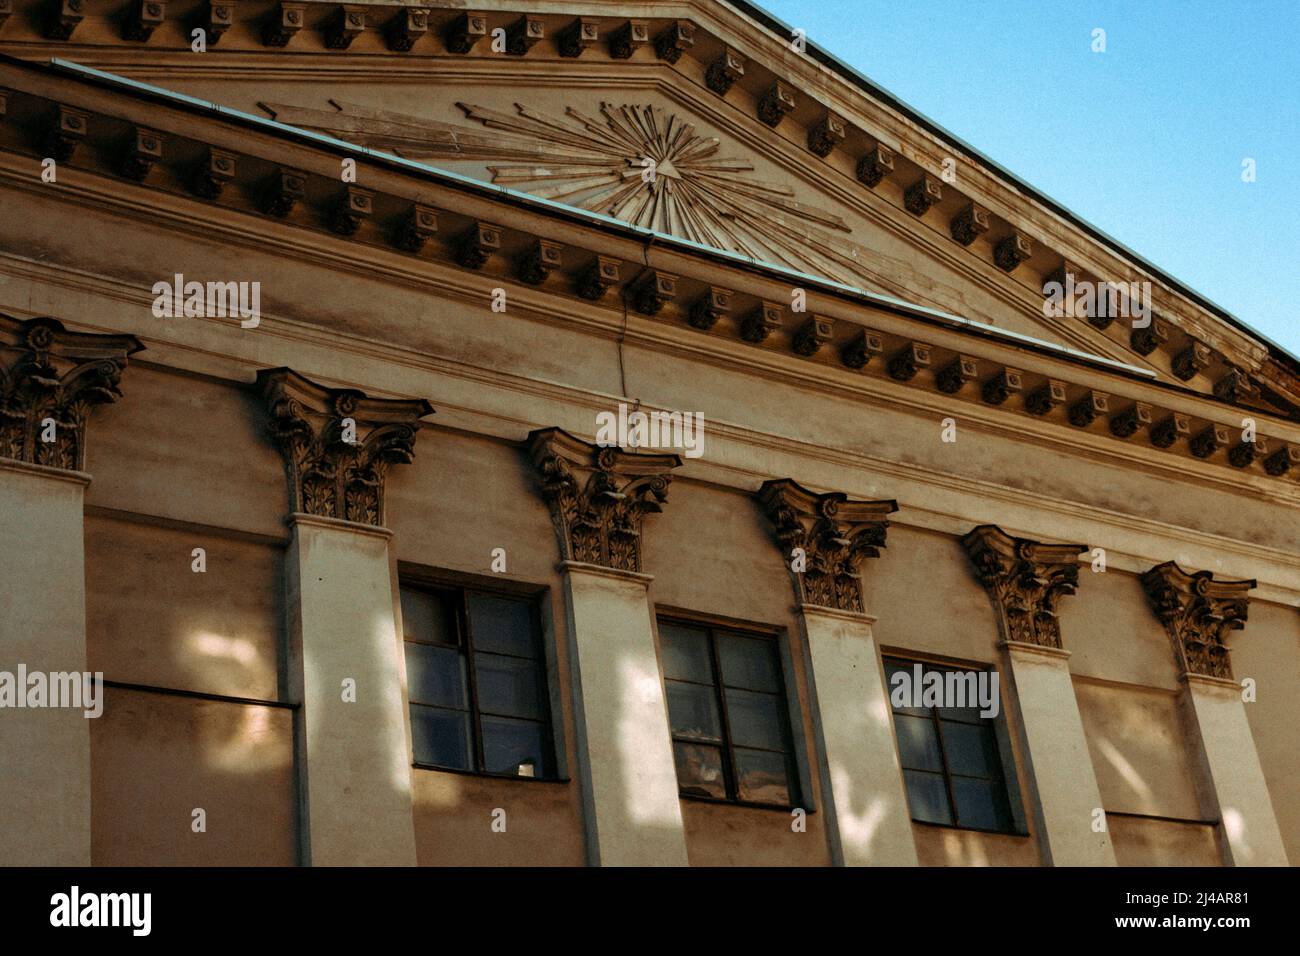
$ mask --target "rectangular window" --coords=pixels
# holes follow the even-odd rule
[[[916,662],[885,659],[887,685],[890,691],[894,723],[912,819],[917,821],[978,830],[1010,833],[1018,831],[1010,806],[1008,789],[998,742],[997,717],[981,717],[979,705],[957,708],[900,706],[894,701],[895,674],[906,674],[909,688],[914,682]],[[963,669],[925,664],[921,664],[922,680],[929,673],[945,674]]]
[[[546,684],[546,670],[536,606],[531,600],[466,589],[403,585],[401,592],[414,761],[417,766],[511,776],[554,779],[555,767]]]
[[[680,794],[714,800],[791,807],[799,800],[786,696],[776,640],[771,636],[660,619],[658,626],[672,736]]]

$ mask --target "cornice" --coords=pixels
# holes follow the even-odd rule
[[[982,257],[1014,231],[1023,231],[1034,243],[1032,271],[1040,278],[1059,267],[1056,256],[1112,281],[1153,280],[1145,263],[1130,261],[1128,252],[1084,224],[1070,221],[1050,203],[1025,194],[1028,189],[958,143],[927,127],[925,119],[906,116],[882,91],[861,88],[839,71],[790,50],[787,41],[734,5],[691,2],[656,7],[646,22],[654,38],[677,18],[691,22],[692,37],[683,56],[667,59],[655,43],[643,44],[627,62],[664,63],[699,85],[723,41],[736,51],[747,70],[723,98],[751,115],[762,100],[761,92],[780,80],[792,90],[794,116],[777,124],[777,137],[811,151],[809,131],[822,122],[828,110],[844,122],[845,135],[830,154],[857,155],[882,143],[896,150],[902,164],[893,178],[909,182],[924,172],[935,176],[944,157],[962,160],[960,188],[944,188],[958,198],[944,203],[929,229],[942,238],[956,209],[973,199],[990,214],[990,243],[977,245]],[[1159,276],[1153,283],[1162,296],[1156,307],[1172,330],[1183,329],[1155,346],[1166,350],[1170,360],[1199,339],[1213,351],[1227,353],[1223,372],[1234,366],[1259,374],[1286,397],[1288,415],[1298,416],[1295,365],[1263,367],[1272,347],[1255,341],[1244,331],[1174,289]],[[331,64],[377,56],[394,59],[380,41],[363,50],[374,37],[391,36],[390,26],[413,4],[363,4],[369,21],[358,42],[341,51],[324,49],[340,5],[314,2],[295,5],[306,15],[300,27],[289,30],[288,52],[273,47],[264,23],[274,11],[270,4],[246,1],[235,6],[236,19],[248,23],[244,35],[263,58],[302,60],[304,53]],[[510,60],[524,64],[530,55],[549,63],[568,62],[556,44],[585,16],[601,37],[577,59],[588,64],[607,57],[607,38],[626,21],[625,6],[589,1],[582,3],[531,3],[526,12],[537,19],[539,43],[525,42]],[[457,56],[440,45],[461,13],[433,7],[423,55],[442,62]],[[91,15],[81,28],[85,52],[133,46]],[[487,27],[502,25],[514,30],[525,18],[517,4],[493,2],[480,5]],[[156,53],[166,37],[188,43],[188,35],[164,21],[150,50]],[[196,12],[183,2],[172,2],[167,15],[188,24]],[[23,45],[31,52],[53,45],[67,50],[68,39]],[[224,58],[235,44],[236,30],[226,45],[213,50]],[[1054,254],[1041,245],[1046,234],[1057,250]],[[1037,288],[1037,278],[1025,287],[1030,294]],[[469,49],[468,60],[483,55]],[[93,9],[99,1],[84,0]]]
[[[1083,427],[1095,418],[1100,422],[1095,430],[1104,432],[1107,422],[1114,436],[1124,439],[1129,437],[1138,429],[1129,427],[1129,419],[1151,426],[1151,435],[1165,434],[1155,426],[1163,426],[1168,419],[1170,444],[1177,442],[1182,438],[1193,439],[1210,438],[1209,444],[1191,445],[1192,453],[1199,457],[1214,453],[1222,449],[1226,453],[1230,435],[1240,427],[1239,421],[1228,426],[1212,420],[1202,421],[1189,420],[1176,430],[1171,427],[1174,420],[1168,411],[1153,403],[1141,416],[1136,416],[1133,400],[1141,403],[1142,399],[1130,399],[1127,405],[1115,397],[1116,393],[1105,393],[1111,402],[1104,404],[1099,400],[1089,399],[1090,387],[1071,387],[1067,380],[1061,380],[1060,388],[1065,397],[1064,401],[1045,403],[1041,411],[1044,418],[1069,419],[1078,427]],[[1004,364],[995,359],[989,362],[987,375],[991,374],[994,379],[986,378],[980,384],[978,395],[987,404],[1002,404],[1009,397],[1018,392],[1022,395],[1012,403],[1012,407],[1023,401],[1023,407],[1031,416],[1035,415],[1034,396],[1047,391],[1051,376],[1050,372],[1034,381],[1025,378],[1023,369]],[[1261,441],[1253,448],[1244,449],[1253,453],[1248,455],[1227,455],[1232,465],[1242,469],[1249,469],[1253,465],[1260,470],[1284,474],[1300,456],[1300,452],[1293,448],[1289,451],[1275,443],[1270,443],[1267,436],[1261,436]],[[855,320],[846,321],[837,332],[832,316],[826,326],[828,339],[838,338],[838,342],[832,342],[828,348],[821,350],[823,355],[828,357],[819,360],[822,365],[834,363],[833,355],[838,352],[841,364],[850,364],[849,353],[855,335],[858,341],[876,342],[871,329],[862,330]],[[892,337],[881,335],[879,350],[887,354],[892,352],[894,357],[886,368],[882,368],[883,359],[868,371],[878,375],[887,372],[891,378],[911,379],[915,374],[910,370],[906,376],[899,373],[895,359],[899,348],[914,350],[919,347],[929,350],[931,342],[924,342],[919,346],[907,337]],[[683,310],[689,309],[690,303],[698,299],[699,293],[689,292],[690,286],[685,282],[677,283],[675,274],[673,293],[683,292],[681,304],[674,303],[664,317],[680,317]],[[456,195],[448,198],[455,201],[447,204],[458,208],[458,214],[470,214],[463,222],[473,222],[474,202],[492,204],[492,199],[474,199],[465,195]],[[792,346],[799,352],[798,337],[792,327],[787,326],[787,331],[773,338],[769,345],[788,348]],[[1077,407],[1082,400],[1090,402],[1106,414],[1092,415],[1085,419],[1077,420],[1069,412]],[[681,261],[684,267],[698,267],[697,263],[680,251],[662,249],[655,252],[656,257],[673,257],[675,261]],[[542,229],[548,221],[539,212],[530,217],[515,217],[525,228],[531,223]],[[733,336],[741,316],[737,315],[732,319],[721,323],[713,330],[714,334],[730,332]],[[334,213],[327,200],[326,206],[315,212],[315,222],[328,224]],[[507,263],[497,268],[497,281],[511,281],[513,266]],[[933,372],[920,376],[918,384],[931,386],[941,380],[932,373],[941,370],[943,366],[936,366]],[[324,225],[318,225],[313,230],[300,214],[297,226],[307,228],[308,234],[316,236],[327,229]],[[862,348],[850,368],[868,363],[872,357],[869,351]],[[453,247],[456,236],[463,236],[463,226],[451,225]],[[565,270],[566,279],[571,285],[576,282],[574,268]],[[183,199],[174,192],[169,192],[173,202],[194,203],[192,199]],[[582,227],[572,224],[564,228],[571,234],[581,234]],[[205,217],[218,218],[212,215],[213,206],[199,206],[207,211]],[[255,210],[230,210],[243,215],[256,214]],[[483,214],[498,219],[505,217],[498,211],[494,216],[490,211]],[[1004,384],[991,389],[993,379],[1003,380]],[[439,221],[445,226],[454,222],[451,216]],[[363,243],[358,247],[357,252],[369,245],[374,248],[373,235],[371,243]],[[625,277],[624,282],[637,281],[638,275]],[[709,285],[695,285],[707,292]],[[1013,370],[1015,374],[1014,383],[1009,376]],[[357,258],[357,253],[350,251],[349,256]],[[1009,384],[1018,384],[1017,388],[1005,387]],[[552,279],[551,288],[555,289],[557,283]],[[267,232],[274,231],[273,222]],[[1191,397],[1195,393],[1187,393],[1184,398]],[[643,260],[649,253],[642,251]],[[84,193],[79,191],[79,196],[84,199]],[[1210,425],[1217,425],[1218,429],[1212,429]],[[445,241],[440,248],[446,249]],[[611,293],[606,295],[606,299],[610,299]],[[312,238],[311,243],[320,241]],[[577,266],[579,271],[585,267]],[[381,182],[375,185],[385,185]]]
[[[893,382],[842,375],[833,369],[805,365],[767,350],[758,350],[748,364],[723,342],[632,315],[624,328],[618,316],[574,306],[562,316],[547,307],[547,296],[534,292],[535,302],[525,297],[515,300],[511,309],[537,321],[577,323],[597,334],[677,355],[684,350],[710,364],[832,395],[941,419],[954,411],[946,396],[920,389],[899,389]],[[1015,420],[974,403],[960,415],[964,424],[1068,454],[1086,453],[1090,457],[1141,470],[1166,479],[1182,481],[1191,479],[1236,493],[1247,487],[1256,495],[1293,508],[1300,500],[1300,494],[1289,481],[1281,483],[1221,468],[1198,467],[1192,472],[1184,460],[1086,433],[1062,433],[1061,429],[1042,422]],[[323,350],[348,353],[383,361],[394,361],[535,396],[550,395],[568,403],[579,402],[595,409],[605,408],[620,396],[598,397],[569,386],[443,360],[407,348],[283,318],[265,310],[258,335],[279,337],[294,343],[315,343]],[[7,270],[139,305],[149,300],[141,290],[104,277],[78,277],[70,270],[7,256]],[[809,457],[840,461],[837,453],[791,436],[772,436],[772,448],[797,443]],[[332,268],[345,269],[358,267],[354,259],[330,260]],[[481,305],[481,295],[453,288],[453,293]],[[229,242],[254,245],[242,232],[231,232]],[[177,341],[173,346],[187,352],[199,352],[192,343]],[[746,437],[765,434],[743,426],[733,426]],[[729,425],[710,420],[711,434]],[[159,353],[166,340],[154,338],[153,351]],[[299,251],[302,258],[312,257],[314,251],[306,246]],[[267,234],[256,240],[262,247],[273,239]],[[879,458],[878,465],[892,469],[894,463]],[[194,319],[217,326],[220,320]],[[220,236],[214,223],[209,231]]]
[[[751,27],[742,37],[729,41],[736,46],[750,44],[762,50],[761,61],[779,64],[780,71],[803,89],[813,89],[850,115],[863,116],[865,128],[879,130],[882,135],[864,134],[912,159],[921,170],[938,177],[944,156],[962,159],[963,195],[974,199],[1009,224],[1029,223],[1031,233],[1051,232],[1056,238],[1055,252],[1063,259],[1089,267],[1088,271],[1118,281],[1152,277],[1142,264],[1129,261],[1126,250],[1111,247],[1103,237],[1093,235],[1028,194],[1018,181],[1011,182],[987,165],[990,161],[967,152],[959,143],[920,127],[919,123],[812,57],[792,54],[785,39],[757,22],[740,8],[744,3],[711,4],[703,2],[689,5],[713,33],[734,33],[737,23]],[[1154,284],[1172,298],[1160,305],[1181,321],[1186,321],[1195,338],[1207,337],[1211,344],[1232,343],[1227,347],[1264,360],[1269,350],[1237,326],[1221,327],[1221,319],[1160,279]],[[1208,315],[1214,324],[1213,330],[1203,323]]]
[[[592,78],[557,75],[549,63],[497,59],[465,62],[463,69],[447,69],[445,61],[427,61],[405,68],[374,70],[330,61],[325,73],[347,81],[402,82],[497,83],[517,91],[521,84],[531,88],[587,86],[604,93],[615,78],[621,90],[650,89],[683,107],[706,116],[733,139],[778,164],[787,175],[801,179],[807,188],[823,193],[926,256],[938,261],[1012,310],[1049,326],[1071,346],[1123,362],[1149,364],[1125,344],[1083,330],[1082,320],[1054,320],[1043,316],[1041,291],[1004,273],[982,267],[978,259],[948,240],[946,229],[917,228],[916,219],[903,211],[900,201],[883,200],[879,191],[858,188],[851,169],[840,169],[838,177],[826,177],[826,167],[809,167],[801,144],[783,136],[773,142],[771,129],[756,128],[742,116],[716,112],[707,90],[675,72],[666,76],[659,71],[628,77],[625,65],[592,64]],[[178,51],[170,61],[164,57],[146,69],[106,60],[121,75],[164,82],[177,71],[193,78],[231,78],[240,75],[240,68],[227,66],[217,70],[193,67],[194,57]],[[245,68],[248,78],[264,79],[270,73],[281,79],[321,80],[321,69],[304,70],[292,63],[266,63],[265,55],[253,54]],[[917,290],[879,270],[871,278],[879,291],[902,298],[918,298]],[[924,296],[933,308],[944,309],[942,297]],[[906,268],[904,259],[895,263]]]
[[[439,373],[489,384],[532,396],[550,396],[567,403],[578,402],[598,409],[620,399],[614,395],[605,400],[558,383],[545,383],[488,369],[473,369],[393,346],[268,315],[257,335],[275,336],[296,343],[316,343],[322,350],[339,351],[384,361],[399,361],[415,367],[436,369]],[[1037,428],[1026,428],[992,414],[971,423],[1019,440],[1033,441],[1063,453],[1077,454],[1081,450],[1126,466],[1142,468],[1167,479],[1183,481],[1194,476],[1153,450],[1144,459],[1132,457],[1139,450],[1131,446],[1118,446],[1126,457],[1117,457],[1115,444],[1098,437],[1089,445],[1080,441],[1085,435],[1062,441],[1058,430],[1036,423]],[[848,386],[798,377],[801,387],[814,387],[832,394],[866,397],[903,410],[916,411],[915,398],[927,396],[925,392],[903,393],[884,385],[876,392],[863,391],[871,383],[850,378]],[[742,441],[760,440],[775,448],[797,444],[806,456],[840,462],[839,454],[791,436],[754,437],[764,433],[734,425]],[[138,304],[144,300],[137,289],[132,296],[115,281],[81,281],[74,283],[95,293]],[[1225,470],[1200,468],[1195,480],[1220,484],[1224,491],[1239,493],[1248,477],[1224,473],[1222,481],[1215,480]],[[1253,493],[1294,508],[1300,496],[1280,497],[1269,489],[1286,490],[1293,486],[1255,479]],[[645,328],[656,329],[650,322],[632,322],[627,331],[629,342],[645,341]],[[782,381],[796,381],[787,370],[762,367],[749,370]],[[715,354],[711,359],[723,367],[735,367],[733,357]],[[710,421],[711,434],[734,427]],[[49,279],[49,266],[41,264],[33,274]],[[11,258],[8,269],[21,274],[24,270]],[[894,463],[878,459],[877,466],[892,470]],[[58,275],[54,282],[69,283],[67,273]],[[193,351],[193,345],[177,343],[180,349]],[[164,343],[156,341],[152,351],[159,352]],[[937,404],[931,414],[949,410]],[[296,354],[302,345],[293,345],[291,354]],[[614,336],[618,329],[610,327],[606,332]],[[660,350],[674,348],[670,340]],[[843,462],[860,462],[850,455]]]

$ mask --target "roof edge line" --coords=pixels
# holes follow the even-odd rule
[[[966,151],[1011,185],[1104,244],[1135,262],[1201,307],[1234,326],[1240,331],[1256,339],[1270,351],[1287,359],[1300,371],[1300,357],[1262,333],[1213,300],[1163,269],[1066,206],[1022,179],[999,163],[830,52],[806,38],[806,52],[821,64],[919,124],[935,135]],[[751,0],[722,0],[726,4],[774,33],[779,29],[793,35],[793,29],[777,16]]]
[[[881,308],[977,334],[1016,347],[1024,347],[1053,354],[1065,360],[1098,367],[1150,381],[1159,380],[1154,371],[984,323],[916,303],[853,286],[625,222],[606,215],[535,196],[368,147],[359,146],[337,138],[301,128],[59,58],[52,58],[49,65],[56,71],[122,88],[188,108],[196,109],[280,135],[366,157],[419,176],[440,180],[460,188],[495,196],[634,236],[648,245],[655,243],[699,253],[736,265],[819,288]],[[31,62],[0,55],[0,61],[31,67]]]

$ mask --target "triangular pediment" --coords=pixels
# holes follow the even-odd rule
[[[595,0],[545,6],[496,4],[486,12],[369,1],[343,7],[323,1],[172,4],[156,24],[98,7],[53,21],[35,16],[39,0],[13,0],[17,11],[0,35],[0,46],[43,56],[59,43],[75,44],[78,62],[108,70],[118,68],[168,89],[340,138],[671,236],[1147,370],[1164,383],[1239,405],[1300,419],[1300,363],[1210,303],[1117,244],[815,46],[795,51],[781,24],[740,0],[686,0],[669,8]],[[1152,322],[1053,314],[1044,309],[1043,284],[1068,273],[1085,282],[1149,285]],[[190,48],[194,27],[207,31],[211,46],[198,58]]]
[[[853,225],[827,201],[821,206],[801,196],[789,182],[760,171],[747,151],[707,128],[688,113],[645,96],[602,99],[591,106],[552,101],[547,108],[514,101],[505,109],[484,105],[484,100],[499,99],[486,90],[477,100],[454,103],[460,122],[393,111],[332,98],[324,109],[266,102],[262,106],[279,121],[333,135],[543,198],[607,216],[651,230],[793,270],[853,285],[872,284],[867,249],[855,241]]]
[[[259,100],[260,107],[278,122],[327,134],[453,172],[803,274],[886,295],[965,318],[1123,361],[1132,357],[1085,323],[1050,321],[1022,305],[1009,307],[996,287],[1007,280],[989,265],[965,261],[962,268],[924,254],[928,228],[896,214],[897,222],[885,224],[824,187],[831,180],[825,169],[803,169],[763,143],[776,134],[758,123],[745,139],[730,131],[736,119],[719,116],[661,90],[631,90],[624,94],[552,87],[534,89],[526,101],[518,90],[485,84],[478,89],[461,89],[457,102],[425,99],[400,109],[390,96],[359,88],[345,96],[300,96],[293,102]]]

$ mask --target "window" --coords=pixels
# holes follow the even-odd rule
[[[410,703],[414,762],[419,766],[523,777],[554,778],[555,771],[542,648],[535,604],[530,600],[470,590],[402,586],[401,599]]]
[[[660,619],[659,631],[669,713],[680,794],[716,800],[790,807],[798,800],[787,705],[776,641],[770,636],[756,635]]]
[[[892,705],[897,740],[912,818],[917,821],[994,832],[1020,832],[1011,810],[1002,755],[998,740],[998,717],[980,717],[980,707],[916,707]],[[906,673],[911,687],[918,666],[923,674],[957,672],[969,674],[970,670],[897,660],[885,660],[887,685],[893,691],[895,673]]]

